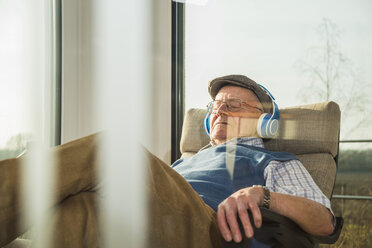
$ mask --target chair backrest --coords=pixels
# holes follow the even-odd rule
[[[336,160],[338,153],[340,118],[340,109],[336,102],[325,102],[319,103],[280,109],[280,124],[279,131],[275,138],[264,141],[265,147],[270,150],[290,152],[296,155],[304,165],[320,188],[329,199],[333,190],[336,174],[337,167]],[[183,157],[189,157],[195,154],[203,147],[209,143],[209,137],[204,133],[203,120],[206,113],[206,109],[191,109],[186,112],[183,127],[180,148]]]

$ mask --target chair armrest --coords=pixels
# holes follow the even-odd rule
[[[254,227],[254,238],[260,242],[269,244],[278,243],[275,247],[296,248],[300,247],[309,248],[313,248],[317,244],[322,243],[331,244],[336,242],[340,234],[343,225],[343,221],[342,217],[336,217],[336,224],[334,232],[328,236],[312,236],[301,229],[298,225],[288,218],[270,210],[261,207],[260,209],[262,216],[262,227],[258,228]],[[250,247],[250,240],[244,237],[242,243],[224,242],[223,247],[226,248],[246,248]],[[243,228],[239,220],[240,231],[244,234]],[[249,212],[251,223],[254,223],[252,214]]]

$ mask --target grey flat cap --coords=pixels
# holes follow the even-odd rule
[[[209,82],[208,87],[209,94],[210,94],[213,100],[214,100],[218,92],[223,86],[230,85],[234,85],[249,89],[250,90],[255,94],[263,106],[264,108],[265,113],[272,113],[272,101],[271,99],[261,87],[254,81],[247,77],[243,75],[229,75],[225,76],[216,78]]]

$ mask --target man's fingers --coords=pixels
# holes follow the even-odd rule
[[[262,216],[258,206],[255,202],[249,202],[249,208],[253,216],[254,222],[255,222],[255,226],[258,228],[260,228],[262,224]]]
[[[253,231],[252,225],[251,225],[248,213],[248,209],[247,205],[242,202],[239,202],[238,207],[238,213],[239,217],[244,229],[245,235],[246,237],[250,238],[252,237],[254,232]]]
[[[257,228],[261,227],[262,223],[262,218],[261,213],[258,207],[259,198],[259,194],[251,187],[236,192],[232,195],[224,200],[218,207],[217,216],[218,225],[221,233],[225,240],[229,242],[233,239],[236,242],[241,242],[242,238],[242,234],[239,227],[237,218],[239,218],[243,226],[245,237],[252,238],[254,234],[254,229],[249,217],[248,211],[252,212],[254,223]]]
[[[232,205],[228,205],[226,208],[226,218],[232,234],[233,238],[234,241],[238,243],[239,242],[241,242],[242,238],[241,234],[237,220],[237,208],[236,204]]]
[[[226,221],[225,209],[224,208],[221,204],[218,208],[217,215],[217,222],[222,236],[223,236],[226,241],[230,242],[232,239],[232,235]]]
[[[225,204],[225,211],[227,222],[228,226],[229,225],[232,236],[232,237],[236,243],[237,241],[237,243],[242,241],[242,235],[240,232],[240,231],[237,219],[238,206],[237,205],[237,199],[234,197],[230,197],[226,199]]]

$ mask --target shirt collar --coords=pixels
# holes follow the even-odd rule
[[[263,141],[261,138],[253,137],[237,137],[239,138],[234,138],[224,143],[227,144],[241,144],[253,146],[257,147],[264,148]]]
[[[262,139],[261,138],[253,137],[237,137],[239,138],[234,138],[223,143],[224,144],[243,144],[257,147],[264,148],[264,144]],[[216,146],[211,140],[208,144],[199,150],[199,151],[212,147]]]

